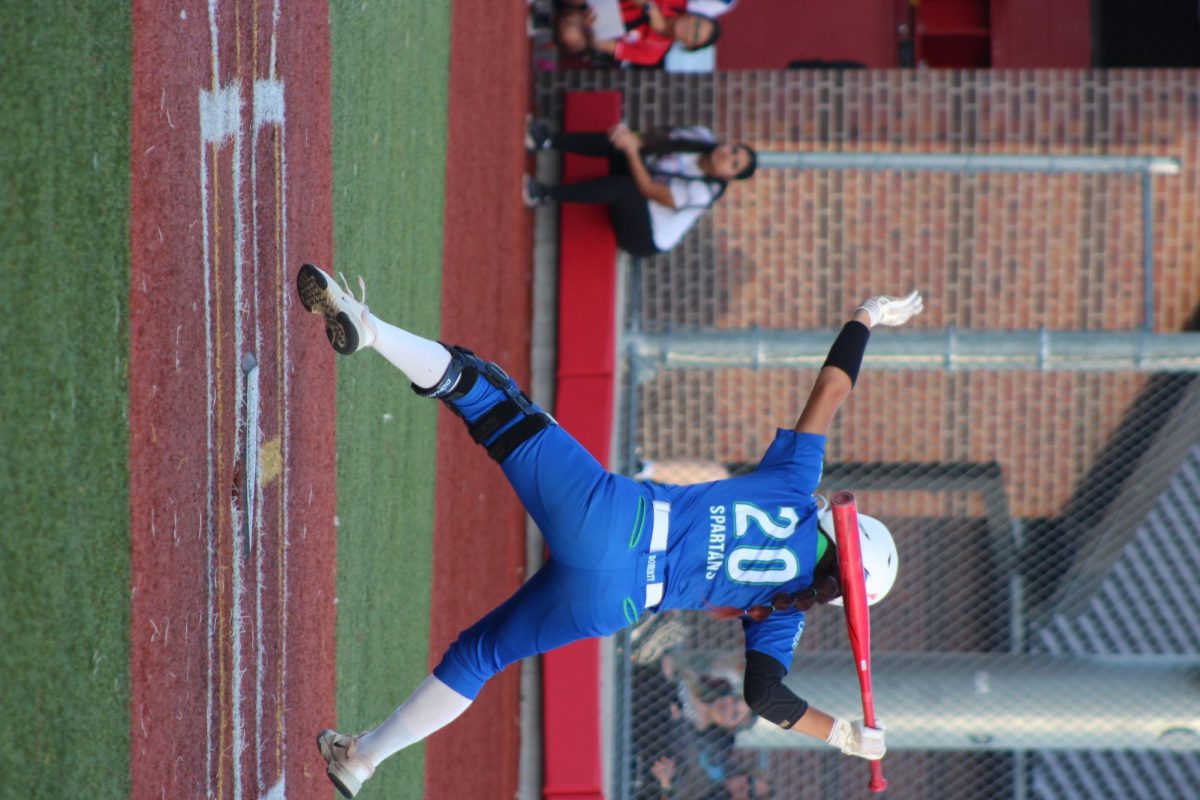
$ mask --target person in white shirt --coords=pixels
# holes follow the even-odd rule
[[[724,14],[733,9],[737,5],[737,0],[688,0],[688,11],[701,14],[711,17],[716,17]]]
[[[536,119],[529,123],[525,146],[532,152],[552,149],[609,159],[610,175],[552,187],[525,176],[523,198],[528,207],[536,207],[549,201],[606,204],[619,247],[632,255],[646,257],[671,250],[697,221],[721,196],[731,180],[746,180],[754,174],[757,164],[756,152],[745,143],[720,143],[709,129],[699,126],[675,128],[643,137],[620,123],[606,132],[552,133],[549,125]]]

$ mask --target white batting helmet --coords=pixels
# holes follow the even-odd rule
[[[872,605],[881,600],[889,593],[896,579],[898,567],[898,556],[894,540],[888,528],[878,519],[859,513],[858,518],[862,558],[865,576],[865,585],[868,605]],[[826,503],[819,519],[819,527],[836,543],[832,512]],[[830,601],[831,605],[843,606],[842,597]]]

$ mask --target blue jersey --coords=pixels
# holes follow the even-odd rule
[[[655,497],[672,503],[665,575],[665,595],[660,608],[707,609],[718,606],[746,609],[756,605],[769,605],[775,593],[799,591],[811,585],[818,549],[818,508],[812,495],[821,477],[826,436],[780,429],[754,472],[729,479],[691,486],[656,486]],[[774,613],[762,623],[744,622],[748,650],[757,650],[771,656],[790,668],[791,654],[803,629],[804,614],[795,610]]]

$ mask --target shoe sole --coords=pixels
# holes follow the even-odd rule
[[[329,282],[323,272],[313,265],[303,264],[297,277],[297,286],[302,304],[309,312],[322,315],[325,321],[327,338],[336,352],[345,355],[350,355],[357,351],[359,344],[357,331],[349,316],[344,312],[339,310],[330,296]]]

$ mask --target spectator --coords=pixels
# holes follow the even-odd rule
[[[632,672],[632,694],[633,698],[631,726],[634,762],[635,783],[642,788],[637,794],[639,800],[656,800],[661,796],[669,796],[678,778],[682,736],[684,732],[682,718],[675,703],[676,689],[674,682],[668,679],[657,665],[648,666],[634,665]]]
[[[725,776],[720,783],[711,789],[706,795],[702,795],[703,800],[769,800],[774,797],[772,785],[766,775],[757,771],[752,771],[742,767],[738,767]]]
[[[680,666],[669,655],[663,657],[657,666],[634,665],[632,686],[633,698],[632,731],[639,798],[682,797],[702,797],[717,789],[724,779],[735,771],[731,756],[736,732],[748,728],[757,719],[729,680],[696,674]]]
[[[624,34],[616,38],[597,39],[593,27],[595,15],[585,2],[565,0],[557,4],[556,39],[563,55],[585,56],[590,54],[609,59],[622,66],[657,67],[661,65],[671,47],[676,43],[690,51],[699,50],[716,42],[720,35],[720,26],[712,17],[689,11],[687,0],[620,0],[620,9],[625,29]]]
[[[737,0],[688,0],[687,7],[690,12],[702,14],[709,17],[717,17],[722,15],[733,9],[737,4]]]
[[[645,257],[671,250],[708,209],[722,196],[730,180],[746,180],[754,174],[758,158],[752,148],[742,143],[719,143],[710,130],[699,126],[676,128],[642,137],[621,123],[604,132],[552,133],[546,122],[535,120],[530,122],[525,144],[532,151],[555,149],[609,159],[610,175],[561,186],[547,186],[525,176],[523,198],[527,206],[536,207],[549,201],[606,204],[619,247],[632,255]]]

